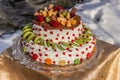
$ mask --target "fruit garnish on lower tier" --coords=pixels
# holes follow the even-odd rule
[[[74,62],[75,66],[76,65],[80,63],[80,59],[75,59]]]
[[[32,28],[32,24],[30,23],[26,25],[22,30],[23,31],[27,29],[31,29]]]
[[[38,23],[39,23],[40,26],[41,24],[45,23],[49,24],[50,27],[57,28],[61,27],[62,28],[68,28],[68,29],[76,26],[80,24],[78,24],[80,20],[79,18],[78,20],[78,16],[80,19],[80,16],[76,15],[76,11],[77,9],[76,8],[72,8],[72,9],[73,10],[69,11],[65,9],[61,6],[59,5],[55,5],[49,4],[47,8],[46,6],[45,8],[35,12],[34,15],[37,19],[34,20]]]

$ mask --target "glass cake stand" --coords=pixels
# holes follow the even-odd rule
[[[52,74],[56,74],[69,73],[77,71],[81,71],[81,72],[86,70],[89,69],[90,69],[97,65],[97,60],[99,56],[99,52],[100,54],[102,50],[103,52],[103,50],[99,41],[99,39],[97,39],[97,46],[96,50],[97,49],[93,56],[89,59],[85,60],[83,60],[81,64],[77,65],[70,65],[62,67],[63,66],[59,66],[49,65],[51,66],[41,63],[40,63],[36,61],[32,60],[30,56],[23,52],[23,50],[21,46],[21,41],[20,43],[21,39],[20,36],[17,36],[13,41],[13,43],[12,50],[13,48],[12,53],[14,59],[21,64],[25,65],[26,67],[34,70],[38,72],[41,72],[45,75],[47,75],[47,72],[48,74],[49,72],[48,77],[50,73],[51,74],[50,78],[52,79],[50,80],[57,80],[55,76],[53,75],[52,77]]]

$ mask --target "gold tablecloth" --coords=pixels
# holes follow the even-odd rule
[[[53,76],[49,74],[49,75],[41,73],[42,72],[37,72],[33,70],[27,68],[23,65],[19,64],[18,62],[14,60],[10,53],[11,53],[11,47],[7,49],[4,51],[3,52],[0,56],[0,80],[120,80],[120,50],[119,48],[115,46],[102,41],[100,41],[102,46],[104,50],[104,52],[100,53],[99,57],[97,58],[99,58],[97,62],[98,62],[98,65],[95,66],[91,69],[89,69],[85,71],[80,72],[78,71],[72,73],[66,74],[67,73],[63,74],[60,74],[56,76],[52,77],[49,76]]]

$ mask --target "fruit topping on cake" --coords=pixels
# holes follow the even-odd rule
[[[80,21],[80,16],[76,15],[76,11],[77,9],[76,8],[72,8],[72,9],[69,13],[69,11],[64,9],[63,7],[58,5],[54,6],[51,4],[48,5],[50,6],[43,8],[45,9],[42,9],[34,13],[35,19],[36,24],[40,25],[47,24],[49,29],[49,27],[55,28],[59,29],[57,28],[71,28],[76,26],[79,25]]]

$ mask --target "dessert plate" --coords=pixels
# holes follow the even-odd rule
[[[101,52],[102,50],[103,52],[103,50],[100,43],[99,39],[97,39],[97,42],[96,47],[97,47],[95,52],[91,58],[89,59],[84,60],[78,65],[74,65],[60,66],[52,65],[48,65],[32,60],[30,56],[25,53],[24,52],[21,45],[21,36],[18,36],[13,40],[12,53],[14,59],[21,64],[25,65],[26,67],[34,70],[37,71],[47,72],[52,73],[63,73],[67,72],[68,74],[68,72],[81,71],[86,71],[84,70],[92,68],[97,65],[97,59],[98,59]]]

